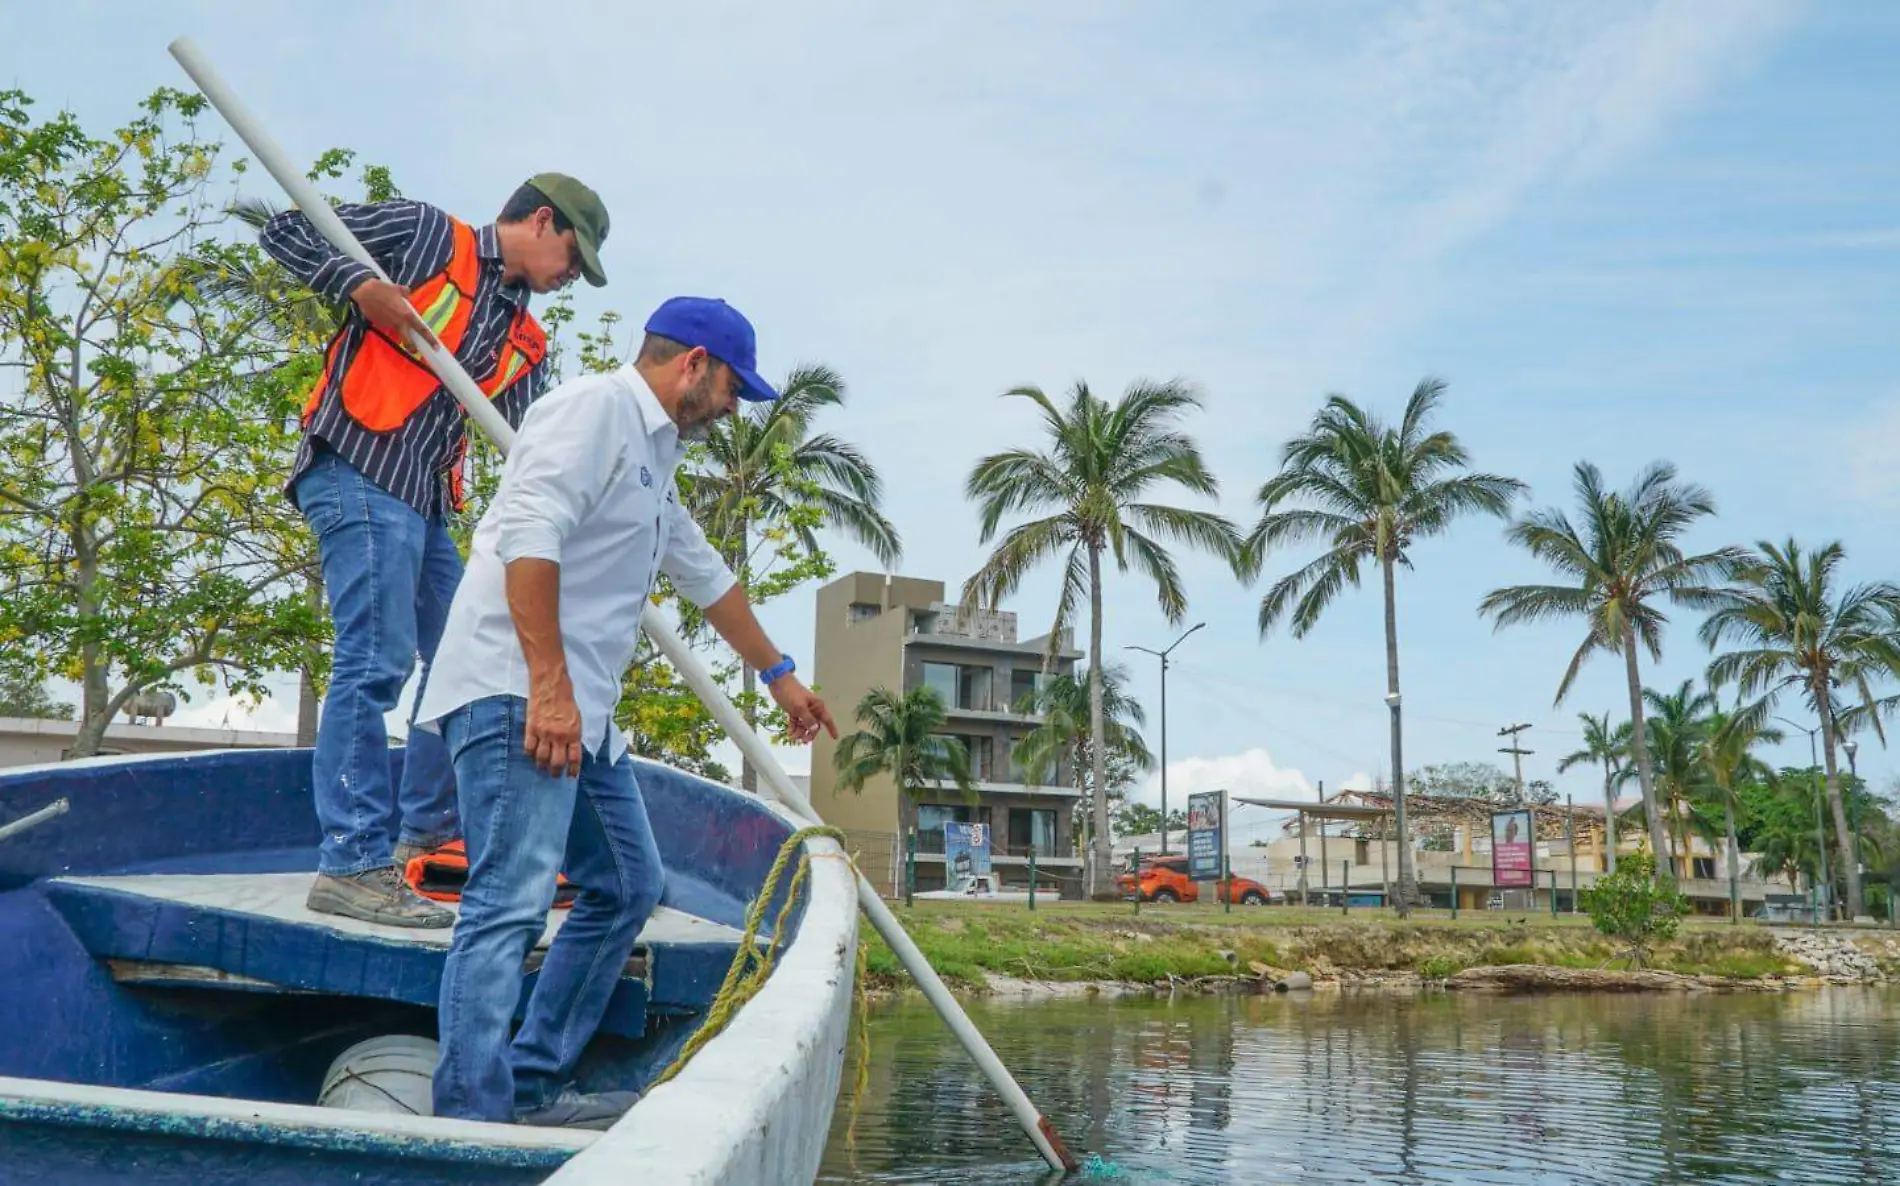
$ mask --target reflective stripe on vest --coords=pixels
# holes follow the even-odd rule
[[[365,328],[360,346],[337,384],[343,407],[353,420],[372,432],[387,432],[401,426],[439,390],[442,383],[407,343],[397,343],[372,325]],[[444,348],[454,355],[461,347],[471,320],[480,266],[474,229],[451,217],[452,245],[449,261],[443,270],[412,290],[408,298]],[[478,385],[492,399],[546,356],[545,334],[524,308],[516,313],[492,374]],[[307,424],[330,386],[345,335],[340,330],[327,349],[325,368],[305,403],[302,416]]]

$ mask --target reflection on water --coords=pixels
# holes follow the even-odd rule
[[[1165,1001],[975,1004],[971,1013],[1001,1057],[1075,1150],[1101,1153],[1131,1182],[1666,1182],[1685,1181],[1900,1182],[1900,994],[1846,990],[1782,995],[1484,997],[1314,994]],[[841,1098],[821,1182],[1023,1183],[1049,1179],[1027,1141],[926,1005],[910,1003],[880,1008],[873,1018],[873,1063],[852,1151],[844,1141],[847,1107]]]

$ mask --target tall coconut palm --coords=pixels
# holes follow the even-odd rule
[[[1416,385],[1398,426],[1389,426],[1342,395],[1331,396],[1303,434],[1282,446],[1280,471],[1257,492],[1263,514],[1248,543],[1257,558],[1278,545],[1323,540],[1328,549],[1316,559],[1277,581],[1259,604],[1258,625],[1263,638],[1281,619],[1289,617],[1295,639],[1310,631],[1348,583],[1358,587],[1363,565],[1376,565],[1382,577],[1391,753],[1398,849],[1399,911],[1404,916],[1415,894],[1405,814],[1396,601],[1396,569],[1412,567],[1408,549],[1414,541],[1444,533],[1457,518],[1474,513],[1505,516],[1526,486],[1512,478],[1468,471],[1469,455],[1451,432],[1426,428],[1445,390],[1442,381],[1428,378]]]
[[[870,460],[855,446],[829,433],[813,433],[813,421],[827,409],[842,407],[847,397],[843,380],[829,367],[808,365],[794,369],[781,387],[779,400],[746,404],[739,413],[716,424],[696,452],[687,499],[702,527],[717,543],[729,567],[738,573],[751,565],[754,548],[766,532],[788,531],[810,556],[818,551],[817,528],[828,527],[864,546],[887,568],[895,567],[901,555],[900,535],[881,511],[882,480]],[[742,786],[756,791],[756,772],[748,760],[742,765]],[[747,723],[755,722],[755,698],[745,698]],[[752,689],[754,671],[744,666],[741,687]]]
[[[1660,661],[1665,601],[1695,607],[1710,604],[1712,585],[1742,557],[1738,549],[1726,548],[1703,554],[1686,554],[1678,541],[1697,521],[1715,514],[1714,498],[1702,487],[1678,482],[1674,467],[1665,461],[1650,465],[1624,493],[1605,490],[1599,469],[1586,461],[1575,466],[1574,485],[1583,519],[1581,530],[1559,509],[1533,511],[1511,525],[1506,537],[1555,569],[1570,584],[1514,586],[1495,590],[1481,601],[1480,613],[1492,617],[1496,628],[1557,618],[1583,618],[1588,631],[1558,685],[1554,703],[1561,705],[1587,657],[1600,650],[1623,655],[1632,723],[1631,741],[1653,853],[1667,853],[1646,731],[1639,649],[1647,649],[1654,661]]]
[[[1608,872],[1615,873],[1617,856],[1616,791],[1630,777],[1629,750],[1632,731],[1630,722],[1624,721],[1613,727],[1607,712],[1598,717],[1583,713],[1578,714],[1583,726],[1584,743],[1582,748],[1562,758],[1557,767],[1559,774],[1581,764],[1601,764],[1604,775],[1605,839]]]
[[[1710,735],[1709,716],[1717,706],[1716,697],[1685,680],[1672,692],[1666,694],[1645,688],[1644,701],[1652,714],[1646,722],[1646,734],[1656,782],[1656,796],[1663,815],[1665,833],[1673,830],[1675,834],[1671,849],[1657,851],[1658,866],[1667,865],[1676,877],[1690,876],[1689,832],[1698,830],[1697,808],[1712,797],[1710,773],[1705,762],[1707,740]]]
[[[1737,822],[1737,811],[1743,786],[1751,781],[1765,781],[1772,772],[1752,751],[1758,743],[1779,743],[1784,737],[1778,729],[1766,727],[1749,714],[1728,714],[1717,712],[1709,718],[1703,758],[1714,798],[1724,813],[1725,861],[1731,888],[1731,921],[1739,923],[1741,915],[1738,887],[1741,872]]]
[[[934,690],[922,686],[900,694],[879,686],[866,693],[854,710],[860,729],[842,737],[833,757],[841,788],[860,794],[868,781],[879,775],[889,775],[905,797],[906,811],[924,794],[948,782],[973,801],[977,795],[966,750],[960,743],[939,733],[946,720],[945,706]]]
[[[1090,751],[1090,673],[1079,675],[1057,675],[1045,681],[1039,689],[1024,696],[1015,707],[1018,713],[1040,715],[1040,723],[1017,742],[1014,759],[1031,783],[1045,783],[1066,766],[1074,786],[1090,809],[1089,834],[1093,836],[1092,807],[1096,792],[1088,780],[1093,767]],[[1137,728],[1146,724],[1145,709],[1127,691],[1128,670],[1121,664],[1109,663],[1102,672],[1103,734],[1108,751],[1106,764],[1131,777],[1153,770],[1156,761]]]
[[[1093,396],[1086,384],[1077,383],[1062,406],[1036,387],[1015,388],[1007,396],[1030,400],[1041,410],[1045,449],[1015,449],[981,458],[966,481],[966,494],[980,507],[982,543],[990,542],[1007,516],[1022,513],[1041,515],[1008,530],[978,571],[962,587],[964,605],[995,607],[1043,560],[1060,557],[1064,570],[1049,645],[1052,657],[1082,598],[1087,597],[1090,622],[1090,737],[1105,737],[1101,655],[1103,644],[1103,562],[1105,554],[1124,572],[1132,566],[1154,583],[1160,608],[1171,623],[1179,623],[1186,611],[1187,597],[1166,542],[1182,543],[1222,557],[1239,576],[1247,574],[1248,552],[1235,526],[1217,513],[1145,502],[1154,487],[1172,485],[1205,497],[1216,497],[1219,487],[1194,441],[1177,427],[1181,416],[1201,403],[1191,386],[1178,382],[1132,384],[1114,404]],[[1091,894],[1107,889],[1109,870],[1107,796],[1096,794],[1090,866]],[[1106,745],[1090,745],[1091,786],[1106,786]]]
[[[1838,541],[1806,553],[1791,539],[1779,545],[1763,541],[1735,568],[1735,586],[1722,591],[1700,634],[1711,650],[1728,641],[1743,648],[1718,656],[1709,667],[1712,682],[1735,682],[1743,698],[1762,697],[1744,713],[1759,724],[1785,690],[1798,689],[1818,716],[1825,764],[1827,796],[1839,843],[1839,867],[1845,874],[1849,917],[1862,914],[1862,893],[1836,755],[1840,735],[1832,691],[1839,686],[1858,692],[1858,711],[1884,741],[1880,719],[1900,698],[1875,696],[1874,683],[1900,673],[1900,634],[1896,634],[1896,618],[1900,618],[1900,586],[1882,582],[1841,588],[1840,569],[1846,553]]]

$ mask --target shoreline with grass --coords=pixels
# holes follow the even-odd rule
[[[1205,906],[1144,907],[1138,914],[1124,904],[1063,902],[1028,910],[1017,906],[934,901],[894,907],[899,919],[954,993],[1031,1000],[1096,995],[1435,988],[1503,992],[1610,991],[1783,991],[1832,985],[1900,983],[1900,934],[1886,929],[1777,927],[1696,920],[1650,954],[1643,967],[1631,967],[1623,949],[1580,916],[1418,915],[1406,922],[1374,911],[1355,914],[1287,907],[1222,910]],[[869,935],[865,941],[869,988],[884,997],[914,989],[883,941]]]

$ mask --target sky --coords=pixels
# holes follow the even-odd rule
[[[1114,396],[1136,379],[1186,379],[1205,405],[1186,422],[1222,483],[1216,509],[1249,528],[1281,445],[1336,391],[1394,419],[1423,376],[1449,384],[1439,423],[1461,437],[1478,467],[1528,482],[1528,506],[1570,506],[1572,466],[1589,459],[1618,487],[1661,458],[1713,492],[1721,510],[1689,543],[1844,542],[1854,582],[1900,576],[1891,522],[1900,502],[1900,361],[1893,352],[1900,264],[1900,6],[1778,0],[1164,5],[1098,2],[900,6],[842,3],[457,5],[457,21],[396,19],[379,6],[230,4],[12,6],[0,13],[0,41],[35,48],[0,67],[0,81],[106,128],[154,87],[189,85],[164,46],[189,33],[295,159],[342,145],[391,168],[404,192],[479,220],[534,171],[567,170],[599,190],[612,213],[607,289],[576,291],[583,318],[612,309],[634,322],[675,293],[725,296],[756,322],[765,372],[821,360],[844,374],[851,399],[824,427],[858,443],[886,476],[886,510],[906,539],[900,572],[960,584],[985,555],[961,482],[982,454],[1038,442],[1028,405],[1000,394],[1020,384]],[[1181,553],[1189,616],[1171,625],[1137,573],[1111,575],[1104,650],[1129,665],[1158,742],[1158,670],[1147,654],[1198,621],[1168,677],[1169,805],[1193,789],[1300,797],[1388,773],[1382,611],[1376,582],[1347,593],[1306,639],[1258,635],[1256,609],[1269,583],[1314,553],[1273,554],[1251,588],[1202,557]],[[1581,744],[1577,712],[1628,714],[1620,663],[1597,656],[1561,707],[1552,698],[1582,629],[1567,623],[1497,632],[1475,610],[1486,591],[1547,575],[1486,519],[1417,545],[1398,589],[1406,764],[1496,760],[1500,726],[1527,721],[1525,775],[1592,802],[1601,779],[1555,763]],[[1651,687],[1698,679],[1708,659],[1689,611],[1674,611]],[[815,602],[807,592],[768,605],[764,623],[808,671]],[[1029,633],[1053,613],[1053,568],[1011,603]],[[294,721],[294,685],[249,718],[270,728]],[[1870,740],[1860,766],[1881,787],[1900,765]],[[201,697],[179,719],[219,723],[233,706]],[[1806,763],[1809,739],[1794,731],[1771,758]],[[858,547],[837,542],[840,569],[881,567]]]

